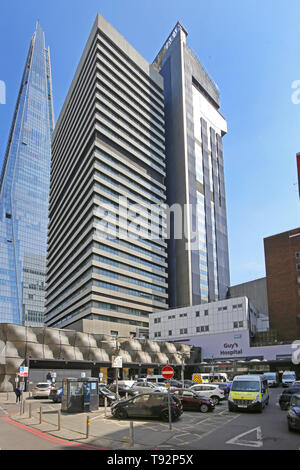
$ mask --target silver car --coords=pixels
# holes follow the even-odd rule
[[[52,390],[52,385],[48,382],[42,382],[35,384],[35,385],[32,391],[32,396],[35,398],[39,397],[43,397],[48,398],[50,394],[51,388]]]
[[[154,384],[150,382],[144,381],[140,381],[136,382],[130,387],[134,390],[138,391],[139,393],[152,392],[167,392],[167,388],[161,384],[160,385]]]

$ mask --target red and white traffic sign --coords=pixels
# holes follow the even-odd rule
[[[174,375],[174,369],[170,366],[164,366],[161,372],[162,376],[166,379],[172,379]]]

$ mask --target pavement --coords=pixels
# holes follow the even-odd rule
[[[58,438],[107,450],[151,450],[155,449],[166,450],[174,450],[197,447],[202,437],[206,436],[218,428],[237,418],[238,414],[233,415],[227,411],[227,403],[218,406],[213,413],[203,413],[197,412],[184,414],[179,421],[172,423],[172,430],[169,429],[169,424],[153,419],[149,420],[133,419],[133,434],[130,430],[130,419],[119,420],[112,417],[109,406],[105,414],[105,407],[100,407],[97,411],[86,413],[61,413],[61,405],[45,399],[37,401],[24,392],[23,397],[23,403],[17,407],[19,412],[10,414],[10,419],[27,427]],[[16,402],[15,396],[13,392],[0,394],[0,401],[2,405]],[[42,417],[40,421],[40,406],[42,410]],[[59,424],[59,411],[60,413],[60,427]],[[201,422],[201,431],[198,427]],[[89,418],[89,426],[87,423]]]

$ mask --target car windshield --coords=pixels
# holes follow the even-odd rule
[[[36,387],[38,388],[45,389],[49,388],[50,384],[37,384]]]
[[[267,379],[275,379],[276,375],[277,374],[271,373],[267,373],[265,374],[264,374]]]
[[[293,375],[286,375],[282,378],[284,379],[293,380],[295,379],[295,376]]]
[[[256,381],[246,381],[248,380],[242,381],[237,381],[239,380],[235,381],[234,381],[231,388],[232,391],[241,391],[256,392],[260,391],[260,382]]]

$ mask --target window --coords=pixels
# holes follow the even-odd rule
[[[238,322],[237,321],[233,323],[233,327],[236,328],[238,328]]]
[[[238,308],[242,308],[243,306],[243,304],[238,304]]]
[[[154,337],[161,337],[161,332],[155,332],[154,335]]]
[[[154,324],[155,322],[156,324],[161,322],[161,318],[155,318],[154,320]]]
[[[111,330],[110,334],[113,336],[118,336],[118,331]]]
[[[207,316],[208,316],[209,312],[208,314],[208,310],[204,310],[204,315]]]
[[[184,314],[180,314],[179,317],[183,318],[181,317],[187,317],[187,313],[182,313]]]
[[[296,267],[297,270],[300,271],[300,264],[297,264]]]
[[[227,306],[225,306],[224,308],[223,306],[223,311],[226,311],[227,310]]]
[[[185,329],[180,329],[180,334],[187,334],[187,328],[183,328]]]
[[[171,319],[175,319],[175,315],[170,315],[172,316],[168,316],[169,321]]]
[[[300,276],[298,276],[297,279],[297,283],[300,283]]]
[[[196,313],[196,317],[199,317],[200,316],[200,312],[198,311],[194,312]]]
[[[172,330],[169,330],[168,333],[169,336],[172,336]]]
[[[243,321],[239,321],[239,327],[243,327]]]
[[[296,258],[300,259],[300,252],[296,252]]]

